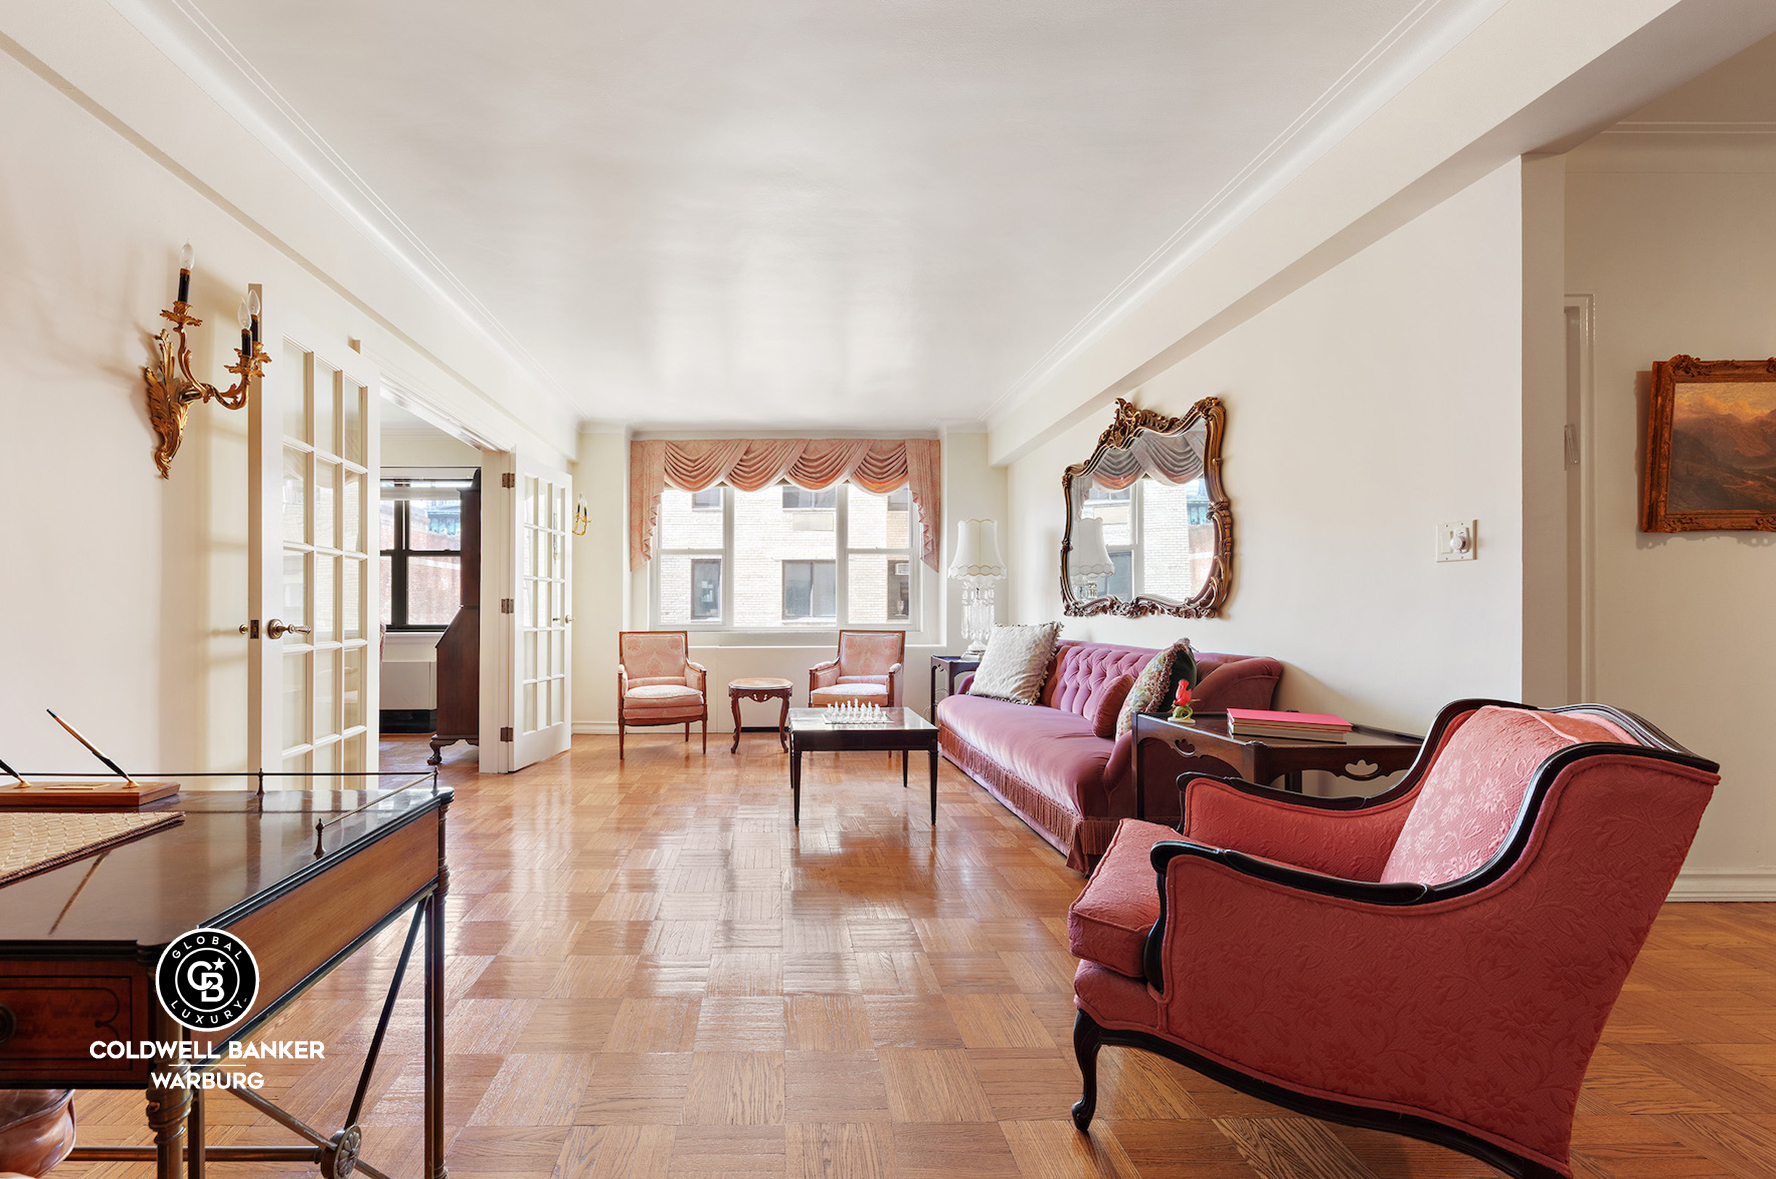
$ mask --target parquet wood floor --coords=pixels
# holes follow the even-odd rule
[[[900,788],[898,768],[876,754],[819,755],[808,763],[800,831],[790,825],[785,756],[765,737],[745,737],[738,757],[645,733],[618,764],[614,738],[578,737],[570,754],[511,777],[480,777],[465,746],[447,751],[446,776],[459,790],[450,818],[448,1164],[453,1179],[694,1176],[785,1179],[1028,1175],[1052,1179],[1481,1179],[1494,1171],[1444,1149],[1292,1116],[1141,1052],[1104,1050],[1099,1118],[1086,1138],[1066,1120],[1079,1086],[1070,1048],[1072,959],[1065,946],[1065,908],[1082,883],[1034,833],[945,764],[937,829],[926,820],[924,790]],[[1776,1174],[1776,905],[1684,905],[1664,911],[1597,1052],[1578,1118],[1576,1168],[1581,1179],[1763,1179]],[[295,1005],[264,1038],[325,1039],[327,1061],[270,1063],[266,1093],[329,1132],[346,1109],[398,944],[394,930]],[[399,1177],[419,1175],[420,1012],[416,977],[408,983],[367,1108],[364,1157]],[[82,1093],[76,1102],[85,1143],[145,1142],[137,1093]],[[213,1142],[291,1140],[229,1097],[207,1102]],[[64,1164],[56,1179],[141,1179],[146,1165]],[[384,765],[419,764],[424,742],[387,741]],[[312,1174],[265,1164],[217,1165],[216,1176]]]

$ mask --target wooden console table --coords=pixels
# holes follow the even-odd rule
[[[980,662],[978,657],[966,655],[932,655],[931,660],[929,718],[935,721],[935,709],[939,699],[937,688],[940,669],[947,676],[945,692],[946,696],[955,694],[956,681],[960,676],[978,669]]]
[[[1175,775],[1160,782],[1180,758],[1211,758],[1225,765],[1228,774],[1265,786],[1283,777],[1286,791],[1302,792],[1304,771],[1323,771],[1358,782],[1373,781],[1408,768],[1417,757],[1423,738],[1358,724],[1347,741],[1304,740],[1289,738],[1238,736],[1230,734],[1226,713],[1202,713],[1186,724],[1149,714],[1135,714],[1133,755],[1137,817],[1145,818],[1148,788],[1175,790]],[[1170,755],[1160,765],[1149,746],[1157,744]]]
[[[384,1173],[357,1157],[359,1117],[406,963],[424,929],[424,1179],[444,1179],[443,1097],[445,816],[453,792],[432,782],[397,793],[339,789],[325,776],[300,779],[314,790],[190,793],[142,808],[183,811],[184,823],[0,888],[0,1046],[0,1088],[143,1088],[155,1146],[75,1147],[70,1160],[154,1161],[158,1179],[202,1178],[205,1161],[310,1162],[331,1176],[356,1170],[374,1178]],[[93,1058],[94,1041],[212,1041],[217,1052],[268,1022],[308,987],[409,912],[407,938],[354,1101],[335,1134],[318,1131],[247,1088],[228,1091],[306,1140],[308,1145],[203,1145],[203,1089],[164,1083],[210,1067],[215,1059],[180,1062]],[[155,966],[165,946],[197,927],[225,928],[246,943],[258,963],[259,995],[241,1022],[213,1034],[186,1032],[161,1008],[154,991]]]
[[[779,721],[777,727],[781,749],[787,750],[787,726],[793,686],[789,680],[778,678],[743,678],[728,682],[728,687],[734,724],[734,734],[730,752],[737,752],[742,730],[740,700],[747,699],[763,703],[775,698],[781,701]]]

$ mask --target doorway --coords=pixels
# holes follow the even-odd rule
[[[481,562],[479,494],[483,459],[482,450],[386,396],[382,407],[379,524],[379,594],[381,638],[381,732],[386,735],[412,735],[432,740],[432,753],[454,746],[452,760],[472,759],[479,740],[479,623]]]

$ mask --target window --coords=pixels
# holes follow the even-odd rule
[[[1111,560],[1114,571],[1099,592],[1105,595],[1119,598],[1126,601],[1132,601],[1136,595],[1133,588],[1132,561],[1133,554],[1128,548],[1110,551]]]
[[[450,480],[391,479],[382,481],[381,524],[381,620],[392,630],[442,630],[450,623],[461,604],[461,493],[468,485],[466,481]]]
[[[690,506],[693,511],[703,512],[708,511],[718,512],[722,510],[723,498],[721,486],[713,486],[702,490],[691,493]]]
[[[915,505],[906,489],[878,496],[846,483],[817,492],[784,484],[749,493],[724,486],[695,494],[668,488],[662,495],[658,530],[659,546],[649,567],[653,623],[658,626],[761,631],[879,625],[916,625],[918,616],[917,525]],[[697,499],[712,493],[719,498],[720,513],[699,504]]]
[[[1182,485],[1167,484],[1145,476],[1126,489],[1110,491],[1093,484],[1082,506],[1082,514],[1103,519],[1105,542],[1116,570],[1099,592],[1129,601],[1142,594],[1157,594],[1174,598],[1188,595],[1206,579],[1214,548],[1212,512],[1205,483],[1200,477]]]
[[[838,488],[834,486],[818,491],[811,490],[792,485],[782,485],[781,490],[781,505],[784,511],[796,510],[815,511],[835,511],[837,506]]]
[[[911,563],[908,559],[888,562],[888,577],[885,593],[888,620],[907,621],[910,617],[911,593]]]
[[[836,562],[832,560],[787,560],[782,562],[782,618],[787,622],[823,621],[836,621]]]
[[[690,563],[691,586],[690,591],[690,618],[697,621],[719,620],[720,614],[722,560],[718,558],[693,558]]]

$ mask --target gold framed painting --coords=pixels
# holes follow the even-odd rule
[[[1776,359],[1753,361],[1704,361],[1682,355],[1653,364],[1642,488],[1642,529],[1648,532],[1731,530],[1776,531]]]

